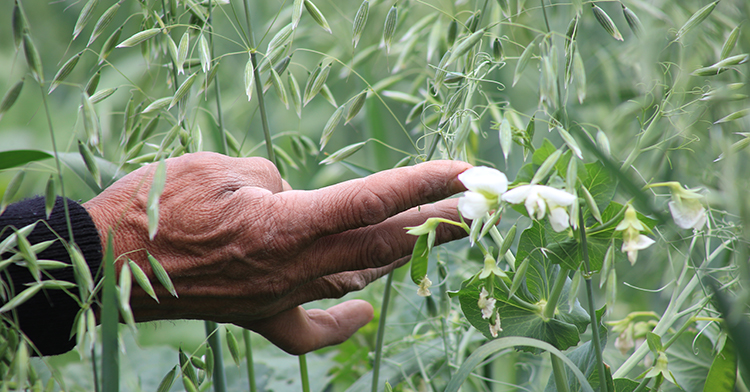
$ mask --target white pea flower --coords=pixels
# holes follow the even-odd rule
[[[484,214],[498,207],[500,203],[500,197],[507,189],[507,177],[501,172],[495,169],[482,166],[478,166],[469,169],[460,174],[458,178],[468,190],[464,194],[459,200],[458,209],[465,218],[474,220],[483,217]]]
[[[633,328],[631,323],[625,330],[621,332],[614,342],[614,346],[623,354],[621,355],[626,355],[628,351],[634,347],[635,345],[633,338]]]
[[[426,297],[431,296],[431,291],[428,289],[431,287],[432,283],[430,279],[425,275],[425,277],[421,280],[417,293],[419,296]]]
[[[538,220],[543,219],[549,209],[550,222],[553,228],[557,232],[561,232],[569,227],[569,217],[565,207],[570,206],[575,201],[576,196],[565,191],[551,187],[542,185],[522,185],[506,192],[501,199],[514,205],[523,202],[530,217]]]
[[[623,239],[622,252],[627,253],[629,260],[632,266],[637,260],[638,251],[647,248],[655,242],[654,240],[644,235],[640,234],[641,230],[645,232],[646,228],[638,218],[635,210],[632,205],[628,205],[623,220],[618,225],[615,230],[618,231],[623,231]]]
[[[491,335],[493,338],[498,336],[499,332],[502,332],[503,330],[501,326],[501,321],[499,313],[497,313],[495,319],[495,323],[489,325],[489,328]]]
[[[687,189],[682,187],[679,182],[671,181],[673,182],[656,183],[648,185],[647,188],[665,186],[670,188],[672,200],[668,204],[672,216],[676,224],[683,229],[691,229],[699,230],[703,228],[707,220],[706,211],[700,200],[703,196],[698,189]]]
[[[706,210],[703,206],[700,200],[703,196],[694,190],[686,189],[679,186],[672,186],[672,200],[668,204],[670,211],[675,222],[678,226],[684,229],[691,229],[699,230],[703,228],[707,219],[706,214]]]
[[[623,239],[622,252],[627,253],[629,260],[632,266],[636,262],[639,249],[642,250],[647,248],[655,242],[654,240],[644,235],[639,234],[632,238],[627,239]]]
[[[489,292],[482,286],[479,299],[477,304],[480,309],[482,313],[482,319],[489,319],[491,316],[494,310],[496,299],[489,296]]]

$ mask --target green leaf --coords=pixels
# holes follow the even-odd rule
[[[24,165],[25,164],[36,161],[52,158],[53,155],[44,151],[38,150],[11,150],[0,152],[0,170],[4,170]]]
[[[419,285],[424,277],[427,275],[429,252],[428,249],[428,235],[424,234],[419,236],[416,242],[411,256],[410,265],[410,272],[412,281],[416,284]]]
[[[598,365],[595,349],[592,340],[584,343],[571,352],[566,355],[587,378],[590,384],[599,386],[597,369]],[[581,390],[581,386],[570,369],[566,369],[568,384],[568,390],[571,392],[577,392]],[[607,332],[606,327],[600,325],[600,347],[605,347],[607,342]],[[555,385],[554,376],[551,376],[544,392],[554,392],[558,390]],[[612,383],[611,374],[606,370],[608,378],[608,383],[612,388]],[[601,318],[597,311],[599,321]],[[614,389],[609,390],[614,392]]]
[[[583,391],[594,392],[594,391],[587,381],[585,376],[570,359],[557,349],[549,344],[538,340],[521,337],[506,337],[488,343],[475,350],[469,358],[467,358],[452,378],[444,392],[457,392],[464,382],[474,370],[480,364],[488,357],[502,350],[520,346],[531,347],[538,351],[547,351],[563,360],[563,361],[572,371],[581,384]]]
[[[598,162],[594,162],[583,165],[587,174],[581,181],[583,185],[590,193],[597,205],[600,211],[604,210],[612,200],[616,189],[616,182],[610,175],[604,165]]]
[[[712,341],[703,333],[699,333],[694,330],[689,330],[684,332],[669,348],[668,352],[669,360],[668,366],[670,371],[680,386],[686,391],[698,391],[703,390],[711,367],[714,353]],[[713,389],[704,389],[712,392],[719,390]]]
[[[620,378],[622,379],[614,379],[614,392],[631,392],[635,391],[638,387],[640,383],[629,379]],[[645,392],[649,392],[651,389],[646,387],[643,391]]]
[[[104,277],[103,292],[101,296],[102,304],[101,318],[102,344],[101,368],[102,370],[102,386],[103,390],[114,391],[118,390],[119,380],[118,317],[117,293],[113,247],[113,236],[110,230],[107,239],[107,243],[104,257],[102,262],[104,271]]]
[[[445,358],[445,353],[442,338],[432,339],[433,340],[416,339],[412,345],[408,346],[388,348],[390,350],[398,350],[400,347],[402,350],[390,355],[387,360],[382,361],[380,371],[379,378],[380,382],[377,391],[384,392],[385,388],[383,381],[388,380],[392,385],[396,385],[417,372],[424,368],[424,364],[433,363]],[[372,386],[372,370],[366,373],[347,389],[346,392],[355,392],[370,391]]]
[[[655,354],[661,351],[663,351],[663,347],[661,341],[661,337],[651,332],[647,332],[646,336],[648,345],[651,352]]]
[[[731,339],[727,339],[723,348],[719,354],[714,357],[705,383],[703,389],[704,392],[732,392],[735,387],[738,361],[735,344]]]
[[[498,337],[517,336],[524,336],[545,341],[562,350],[576,345],[580,341],[579,332],[582,332],[589,318],[583,309],[578,306],[572,311],[565,306],[569,290],[563,290],[558,311],[553,318],[546,320],[542,317],[541,307],[537,310],[530,310],[520,305],[516,299],[509,299],[496,279],[493,295],[497,301],[496,308],[501,320],[502,330]],[[474,278],[463,282],[458,295],[462,311],[469,322],[489,339],[493,339],[489,330],[489,320],[482,318],[482,314],[477,304],[480,289],[485,283]],[[531,295],[523,287],[514,294],[527,302],[536,303],[542,298],[536,298]],[[535,262],[531,261],[527,274],[527,283],[534,271],[532,267]],[[564,318],[579,323],[581,327],[568,322]],[[508,270],[508,275],[514,274]],[[569,282],[565,285],[569,289]]]

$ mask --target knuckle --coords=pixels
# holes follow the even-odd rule
[[[389,234],[383,231],[378,230],[374,230],[367,237],[367,242],[361,248],[361,253],[359,256],[366,268],[380,267],[389,264],[399,256],[395,254],[393,237]]]
[[[321,298],[340,298],[350,292],[364,289],[368,283],[366,278],[359,273],[355,272],[345,273],[332,276],[323,277],[320,281],[320,294]]]
[[[364,226],[375,224],[384,220],[390,215],[390,211],[392,207],[389,202],[377,193],[365,186],[361,186],[354,198],[349,199],[357,205],[352,205],[350,209],[357,212],[356,219]]]

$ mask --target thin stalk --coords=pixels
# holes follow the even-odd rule
[[[569,390],[568,386],[567,375],[564,362],[557,356],[550,353],[550,356],[555,383],[556,389],[559,392],[568,392]]]
[[[381,309],[377,334],[376,340],[375,355],[373,366],[372,381],[372,385],[371,392],[378,392],[380,366],[381,362],[387,314],[390,299],[391,289],[394,273],[392,270],[387,276]]]
[[[688,272],[692,267],[685,263],[676,284],[669,304],[653,331],[656,334],[660,336],[666,332],[680,318],[685,315],[677,312],[688,299],[692,296],[693,291],[700,282],[700,278],[697,274],[693,275],[690,281],[683,286],[683,282]],[[623,378],[642,360],[649,351],[648,345],[641,345],[617,370],[613,375],[613,378]],[[716,258],[720,253],[731,241],[725,241],[708,257],[703,262],[699,269],[702,269]],[[695,242],[693,242],[688,250],[685,254],[691,254]]]
[[[222,348],[217,323],[212,321],[205,321],[205,328],[209,346],[210,346],[214,354],[213,381],[215,392],[227,392],[223,361]]]
[[[42,95],[42,99],[45,110],[52,146],[60,187],[60,191],[63,202],[65,219],[68,231],[69,243],[73,244],[75,243],[68,205],[68,201],[66,196],[62,174],[62,170],[55,139],[53,126],[47,100],[47,95],[41,83],[39,83],[40,90]]]
[[[100,392],[100,387],[98,378],[97,363],[96,348],[95,341],[91,349],[91,357],[93,376],[93,380],[94,388],[95,392]]]
[[[224,131],[223,119],[221,103],[221,93],[218,73],[217,73],[214,81],[216,100],[218,125],[223,149],[223,154],[228,155],[229,150],[226,135]],[[212,1],[208,0],[208,10],[209,14],[207,24],[209,31],[208,37],[209,36],[210,53],[212,60],[214,57],[214,45],[213,38],[212,15]]]
[[[250,392],[257,392],[257,387],[255,379],[254,364],[250,331],[246,329],[243,329],[243,339],[245,344],[246,354],[246,359],[248,375],[248,379],[250,390]]]
[[[113,234],[110,228],[107,237],[107,243],[103,260],[104,268],[103,287],[101,297],[102,302],[101,319],[102,347],[101,367],[102,391],[107,392],[115,392],[119,391],[119,361],[118,338],[118,314],[117,295],[113,247]]]
[[[244,0],[246,22],[248,27],[247,36],[250,47],[250,60],[252,63],[254,70],[254,76],[256,88],[256,95],[258,99],[259,108],[267,151],[268,159],[276,165],[276,162],[270,130],[268,123],[264,100],[262,84],[257,64],[256,55],[256,45],[250,17],[250,7],[249,0]]]
[[[445,357],[446,362],[449,376],[452,377],[453,375],[453,368],[449,365],[451,365],[449,349],[449,341],[446,322],[446,317],[440,317],[441,327],[441,336],[443,341]]]
[[[553,286],[546,304],[543,311],[543,317],[545,320],[553,317],[563,289],[568,276],[568,268],[561,267],[553,284]],[[562,365],[562,361],[560,364]]]
[[[605,374],[605,368],[602,355],[602,350],[599,333],[599,322],[597,318],[593,292],[590,263],[587,245],[587,241],[584,218],[582,208],[579,204],[579,227],[582,251],[583,255],[584,277],[586,284],[586,291],[587,295],[588,309],[591,319],[592,339],[594,346],[597,362],[597,368],[599,376],[600,391],[604,392],[608,391]]]
[[[663,346],[663,350],[666,351],[680,336],[686,329],[696,321],[696,317],[690,317],[677,332],[673,334],[670,338]]]
[[[644,378],[641,382],[633,392],[641,392],[645,390],[648,384],[652,378]]]
[[[551,32],[550,26],[548,21],[548,17],[546,11],[546,7],[544,1],[545,0],[540,0],[541,6],[543,13],[545,23],[546,27],[548,33]]]
[[[307,355],[303,354],[298,357],[299,361],[300,371],[302,386],[302,392],[310,392],[309,379],[308,371],[307,366],[306,356]]]

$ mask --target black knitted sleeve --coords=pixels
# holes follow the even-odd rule
[[[26,336],[31,340],[42,355],[54,355],[66,352],[75,347],[75,338],[70,338],[75,317],[80,308],[75,300],[62,290],[43,290],[16,309],[19,325]],[[49,219],[45,215],[45,201],[43,197],[36,197],[12,204],[0,216],[0,241],[14,232],[11,227],[19,229],[32,223],[38,222],[27,238],[32,245],[40,242],[58,238],[49,228],[69,242],[69,237],[62,198],[58,197]],[[95,225],[88,213],[82,206],[68,198],[69,213],[75,242],[82,252],[93,276],[97,276],[102,259],[101,242]],[[13,264],[0,274],[6,293],[11,286],[16,294],[28,287],[23,284],[32,282],[33,278],[27,268]],[[40,259],[57,260],[70,264],[70,258],[66,249],[60,241],[56,241],[48,248],[36,256]],[[48,273],[54,279],[75,282],[72,266],[60,269],[50,270],[43,274],[43,279],[48,279]],[[7,259],[11,253],[0,255],[3,259]]]

